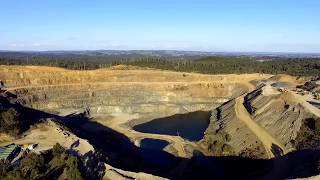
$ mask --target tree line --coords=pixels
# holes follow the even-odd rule
[[[287,74],[298,76],[320,76],[320,58],[304,58],[268,57],[231,56],[216,56],[193,59],[174,59],[162,57],[137,57],[133,58],[117,57],[84,56],[35,56],[0,56],[0,64],[5,65],[38,65],[59,67],[76,70],[90,70],[108,67],[121,64],[152,68],[185,72],[194,72],[210,74],[228,74],[233,73],[235,74],[250,73]]]

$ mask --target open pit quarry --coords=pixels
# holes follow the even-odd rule
[[[105,125],[127,134],[134,140],[140,140],[148,136],[152,137],[157,136],[162,139],[161,135],[148,135],[136,132],[132,132],[131,127],[151,120],[156,118],[170,116],[176,114],[183,114],[196,111],[209,111],[217,107],[223,103],[255,88],[250,82],[254,80],[264,79],[270,77],[270,75],[251,74],[252,75],[205,75],[190,73],[180,73],[167,71],[153,70],[117,70],[117,68],[88,71],[74,71],[51,67],[21,66],[0,66],[0,76],[5,85],[7,91],[17,95],[17,100],[26,106],[47,112],[62,115],[66,115],[90,110],[90,116],[101,123]],[[169,139],[174,138],[183,144],[183,139],[174,136]],[[186,153],[180,153],[182,155],[187,157]]]
[[[67,117],[85,112],[91,120],[87,122],[80,122],[76,127],[80,134],[83,147],[79,147],[82,151],[93,148],[83,134],[94,139],[105,127],[125,136],[135,147],[167,152],[175,157],[190,159],[196,156],[238,156],[256,159],[275,159],[294,151],[303,145],[307,140],[302,137],[302,130],[306,129],[306,120],[320,121],[320,109],[308,103],[304,97],[294,92],[291,88],[305,82],[294,77],[283,75],[276,76],[264,74],[220,75],[208,75],[193,73],[186,73],[149,69],[134,69],[124,70],[118,68],[83,71],[68,70],[60,68],[33,66],[0,66],[0,80],[4,83],[3,93],[11,93],[16,95],[16,102],[24,106],[62,117]],[[277,169],[281,166],[291,164],[289,160],[274,161],[274,166],[266,176],[271,178],[285,176],[289,169],[279,173]],[[37,136],[33,135],[31,129],[24,138],[15,142],[37,140]],[[174,174],[186,165],[184,161],[175,166],[170,173]],[[113,141],[104,136],[99,139],[99,143]],[[45,149],[54,144],[53,143],[39,146]],[[71,144],[62,142],[63,137],[58,139],[64,144]],[[120,176],[115,174],[111,172],[111,176]],[[190,134],[193,128],[196,133]],[[286,87],[278,87],[284,83]],[[43,129],[41,135],[45,137]],[[308,140],[308,144],[315,144]],[[75,135],[71,133],[74,140]],[[116,167],[112,171],[116,171]]]
[[[164,71],[146,70],[110,70],[104,69],[92,71],[74,71],[57,68],[47,67],[23,67],[15,66],[9,67],[1,66],[0,76],[5,85],[7,90],[15,93],[22,102],[31,107],[38,109],[64,114],[72,113],[78,111],[89,108],[92,116],[102,116],[114,113],[133,114],[138,113],[139,115],[148,114],[158,114],[167,115],[190,112],[200,110],[209,110],[253,88],[249,81],[268,77],[261,75],[229,75],[215,76]]]

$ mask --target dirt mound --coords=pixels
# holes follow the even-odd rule
[[[277,89],[269,86],[266,86],[253,92],[248,94],[245,98],[245,104],[246,108],[251,115],[254,120],[262,127],[268,131],[273,137],[275,137],[288,149],[294,148],[291,142],[295,140],[299,131],[304,120],[311,117],[310,108],[306,107],[307,102],[306,102],[301,99],[297,95],[290,91],[284,91],[276,93]],[[273,93],[269,94],[271,90]]]
[[[247,156],[249,153],[251,157],[262,158],[267,158],[267,154],[263,147],[262,143],[256,135],[250,129],[246,124],[242,122],[237,114],[236,109],[237,100],[231,100],[213,111],[210,120],[209,126],[206,131],[204,139],[202,142],[203,147],[207,150],[209,154],[221,156],[222,155],[238,155]]]
[[[254,158],[257,154],[261,157],[266,156],[270,158],[284,154],[295,149],[296,145],[295,140],[297,139],[302,140],[297,136],[301,135],[300,131],[304,125],[306,120],[311,118],[318,117],[319,109],[317,109],[293,92],[280,90],[269,85],[265,85],[247,94],[226,103],[214,110],[211,117],[211,121],[206,133],[205,140],[207,146],[212,142],[218,141],[214,138],[221,132],[228,135],[229,139],[228,141],[224,140],[224,142],[232,147],[235,154],[241,154],[249,151]]]

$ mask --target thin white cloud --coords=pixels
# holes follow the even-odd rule
[[[8,44],[8,47],[17,48],[26,48],[39,47],[43,45],[40,43],[36,43],[36,42],[34,43],[12,43]]]
[[[7,46],[11,47],[17,47],[17,44],[16,43],[12,43]]]

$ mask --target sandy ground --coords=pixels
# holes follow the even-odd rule
[[[1,144],[15,140],[14,139],[14,138],[6,134],[2,133],[0,133],[0,144]]]
[[[24,132],[23,137],[9,142],[1,143],[0,146],[2,146],[13,143],[20,145],[29,144],[38,144],[37,149],[36,147],[35,152],[39,152],[50,149],[57,143],[61,144],[63,146],[68,149],[74,144],[79,144],[72,148],[73,149],[79,151],[80,154],[84,154],[89,151],[94,150],[94,148],[85,140],[79,138],[73,134],[65,130],[61,131],[59,126],[54,123],[55,122],[49,121],[44,123],[39,124],[35,127],[33,127],[25,133]],[[66,133],[69,135],[64,135],[64,133]],[[77,142],[79,143],[74,143]]]
[[[306,178],[299,178],[295,180],[319,180],[320,179],[320,175],[316,175],[318,176],[314,176]]]
[[[125,180],[129,179],[146,180],[151,180],[149,179],[156,180],[166,180],[168,179],[156,176],[150,174],[142,173],[143,172],[138,173],[126,171],[116,168],[113,167],[107,164],[105,164],[106,170],[106,172],[103,178],[105,180]],[[126,177],[130,177],[131,178],[126,178]]]
[[[28,86],[46,85],[73,84],[89,83],[122,82],[186,82],[184,83],[193,82],[221,82],[219,83],[228,82],[236,82],[250,84],[249,82],[253,80],[270,78],[273,75],[263,74],[245,74],[237,75],[235,74],[209,75],[194,73],[186,73],[169,71],[144,69],[117,70],[111,69],[102,69],[87,71],[66,70],[66,69],[52,67],[38,66],[10,66],[0,65],[0,78],[8,88]]]

